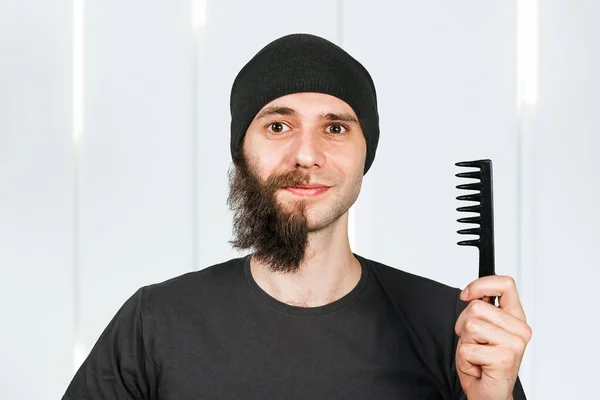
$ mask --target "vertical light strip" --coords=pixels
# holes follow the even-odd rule
[[[192,236],[191,240],[192,252],[192,263],[191,270],[199,270],[199,256],[198,252],[199,234],[199,215],[198,206],[199,192],[198,171],[199,167],[198,152],[198,148],[199,144],[198,139],[199,134],[198,129],[198,107],[199,101],[198,97],[202,92],[199,87],[199,78],[198,73],[201,42],[201,36],[206,25],[207,5],[207,0],[190,0],[190,7],[192,35],[192,69],[191,74],[192,78],[191,91],[191,126],[191,188]]]
[[[357,253],[356,244],[356,203],[352,206],[351,206],[349,210],[348,221],[348,233],[349,243],[351,251]],[[344,28],[343,21],[344,15],[343,4],[343,0],[337,0],[337,45],[343,48],[343,43]]]
[[[200,28],[204,28],[206,24],[206,16],[207,0],[191,0],[191,8],[192,28],[194,32],[197,32]]]
[[[74,333],[73,368],[75,373],[84,360],[86,355],[81,325],[80,294],[80,230],[79,171],[81,142],[84,129],[84,5],[84,0],[73,0],[72,31],[72,111],[73,115],[72,128],[74,159],[73,213],[73,311]]]
[[[537,102],[538,92],[538,0],[518,0],[517,44],[518,64],[518,97],[520,105],[533,105]]]
[[[73,107],[73,139],[77,144],[83,132],[84,122],[84,0],[73,0],[73,54],[72,77],[73,91],[72,95]]]
[[[343,48],[343,0],[337,0],[337,45]]]
[[[517,164],[517,274],[516,278],[522,303],[526,311],[528,321],[535,333],[535,233],[535,158],[534,145],[536,104],[538,100],[538,65],[539,49],[538,0],[517,0],[517,103],[518,111]],[[528,345],[519,374],[529,397],[535,398],[534,374],[535,368],[535,338]]]

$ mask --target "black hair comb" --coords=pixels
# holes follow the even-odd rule
[[[479,227],[458,230],[458,234],[473,235],[479,235],[479,239],[466,240],[458,242],[458,245],[479,247],[479,277],[495,275],[494,237],[493,220],[492,177],[492,162],[488,159],[456,163],[455,166],[464,167],[479,168],[479,171],[474,171],[457,173],[456,176],[460,178],[470,178],[479,179],[479,182],[467,183],[456,186],[457,189],[474,190],[479,192],[456,197],[459,200],[479,202],[479,204],[460,207],[456,211],[479,213],[479,216],[461,218],[456,221],[462,223],[479,224]],[[492,298],[492,304],[495,304],[495,298]]]

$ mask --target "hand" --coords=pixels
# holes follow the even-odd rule
[[[461,385],[469,400],[511,400],[524,351],[532,336],[532,329],[527,323],[525,314],[520,302],[514,279],[509,276],[492,275],[480,278],[470,283],[461,294],[461,299],[470,303],[459,316],[455,325],[455,332],[459,337],[456,353],[456,366]],[[491,296],[498,296],[499,307],[491,303]]]

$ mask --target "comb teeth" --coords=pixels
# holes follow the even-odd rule
[[[482,159],[482,160],[458,162],[454,165],[461,167],[477,168],[477,170],[458,173],[454,175],[459,178],[464,178],[473,179],[476,181],[457,185],[457,189],[469,190],[473,192],[456,197],[457,200],[462,201],[476,202],[473,204],[456,208],[460,212],[469,212],[479,214],[477,215],[456,219],[460,223],[472,224],[476,225],[466,229],[457,230],[457,233],[463,235],[475,235],[474,239],[459,241],[457,245],[464,246],[473,246],[478,248],[479,252],[479,277],[491,275],[495,274],[494,249],[493,216],[492,191],[492,164],[490,159]]]
[[[464,195],[463,195],[456,197],[457,200],[476,201],[481,201],[481,193],[472,193],[474,194]]]
[[[481,184],[480,182],[473,182],[475,183],[461,184],[456,186],[457,189],[472,190],[480,190],[482,185]]]
[[[480,240],[476,239],[478,240],[470,240],[464,241],[460,241],[456,244],[463,246],[472,246],[479,247],[480,241]]]
[[[455,163],[456,166],[467,167],[480,167],[482,161],[490,161],[488,160],[480,160],[476,161],[467,161],[459,162]]]
[[[458,173],[455,175],[456,177],[465,178],[475,178],[479,179],[481,175],[481,172],[479,171],[470,171],[472,172],[468,172]]]
[[[477,216],[473,216],[475,217],[469,217],[457,219],[457,222],[464,223],[476,224],[480,224],[481,222],[481,217]]]
[[[477,168],[479,169],[476,171],[462,172],[455,174],[456,177],[461,178],[479,179],[479,182],[474,182],[456,185],[456,189],[470,190],[474,190],[479,192],[459,196],[455,199],[462,201],[472,201],[480,203],[456,208],[458,212],[468,212],[481,213],[481,204],[482,198],[481,194],[482,184],[482,166],[488,160],[480,160],[476,161],[457,162],[455,166]],[[475,216],[473,217],[461,218],[456,221],[461,223],[481,224],[481,216]],[[481,227],[458,230],[458,234],[473,235],[481,235]],[[479,246],[480,240],[468,240],[459,242],[458,245],[469,246]]]
[[[460,234],[471,235],[476,235],[480,234],[481,230],[481,228],[470,228],[466,229],[459,230],[456,232]]]
[[[462,212],[480,212],[481,208],[481,206],[479,205],[473,205],[471,206],[467,206],[459,207],[458,206],[457,211]]]

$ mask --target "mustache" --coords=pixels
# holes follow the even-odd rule
[[[270,188],[277,189],[289,186],[295,186],[305,184],[310,180],[310,176],[297,170],[289,172],[273,175],[267,179],[266,186]]]
[[[280,188],[310,184],[315,179],[311,179],[311,175],[307,173],[300,170],[291,171],[273,175],[268,178],[265,184],[268,192],[273,193]]]

